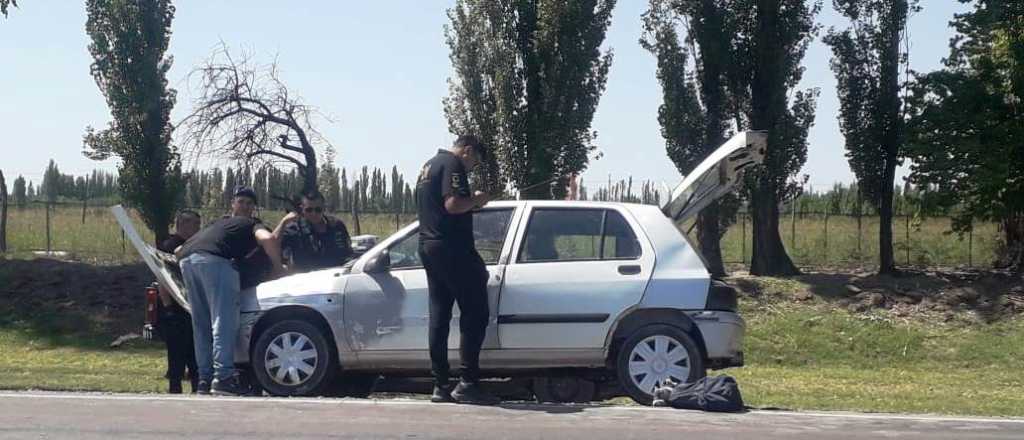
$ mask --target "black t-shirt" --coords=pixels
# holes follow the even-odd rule
[[[468,212],[463,214],[450,214],[445,207],[445,198],[449,196],[467,197],[471,196],[466,169],[460,160],[453,153],[442,149],[422,167],[417,183],[417,195],[420,241],[432,240],[443,242],[455,248],[474,248],[472,214]]]
[[[159,250],[163,252],[173,254],[176,248],[184,244],[187,241],[178,234],[173,234],[162,242],[157,248]]]
[[[305,271],[341,266],[353,256],[350,237],[346,225],[340,220],[330,216],[325,216],[325,230],[320,232],[306,220],[302,218],[290,224],[284,229],[282,237],[282,248],[285,258],[289,260],[291,265],[298,270]]]
[[[185,243],[182,253],[183,258],[199,252],[202,252],[232,260],[244,259],[258,245],[254,233],[256,229],[262,229],[266,228],[259,219],[245,216],[234,216],[220,219],[202,229]]]

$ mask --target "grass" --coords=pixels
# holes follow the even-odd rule
[[[747,367],[726,371],[737,378],[748,404],[804,410],[844,410],[1002,416],[1024,416],[1024,375],[1020,370],[1020,359],[1024,359],[1024,319],[1019,317],[986,325],[966,325],[959,321],[938,324],[925,319],[897,319],[882,311],[865,314],[855,314],[833,309],[828,301],[800,305],[773,301],[765,303],[745,303],[743,309],[749,327],[746,343]]]

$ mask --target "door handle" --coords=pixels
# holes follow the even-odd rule
[[[618,272],[623,275],[635,275],[640,273],[642,269],[640,265],[622,265],[618,267]]]

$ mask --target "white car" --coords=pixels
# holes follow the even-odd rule
[[[651,403],[653,389],[667,381],[684,382],[703,377],[707,368],[743,366],[744,321],[737,313],[736,290],[710,277],[700,256],[679,227],[710,202],[730,191],[746,168],[762,162],[767,136],[762,132],[745,132],[734,137],[705,160],[675,189],[667,206],[577,201],[495,201],[473,213],[476,245],[489,270],[488,290],[491,315],[480,363],[486,377],[531,379],[536,395],[548,400],[579,401],[594,399],[596,388],[619,388],[639,403]],[[236,360],[249,366],[260,385],[271,394],[288,396],[316,394],[337,380],[354,389],[365,388],[367,378],[379,375],[422,376],[429,375],[427,279],[417,254],[419,225],[412,223],[379,243],[349,265],[272,280],[242,293],[242,328],[237,345]],[[141,242],[120,206],[114,212],[149,266],[177,300],[187,307],[182,285],[166,266],[174,259]],[[459,319],[456,310],[449,342],[451,363],[458,366]]]

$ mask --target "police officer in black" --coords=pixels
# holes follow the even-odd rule
[[[321,193],[315,191],[302,194],[299,212],[291,212],[284,217],[274,231],[275,236],[280,237],[283,256],[291,271],[304,272],[341,266],[353,257],[350,235],[344,223],[340,219],[324,214],[324,198]]]
[[[451,148],[441,150],[423,166],[417,182],[417,194],[419,225],[419,254],[427,275],[429,294],[429,346],[434,383],[433,402],[454,402],[476,404],[496,404],[500,400],[482,391],[480,384],[479,358],[489,319],[489,310],[486,286],[488,275],[485,264],[475,248],[471,210],[489,202],[489,195],[479,191],[471,194],[467,172],[482,162],[486,152],[485,148],[475,136],[465,135],[458,137]],[[452,308],[456,302],[460,310],[460,356],[462,364],[460,381],[453,390],[449,384],[448,339]]]

